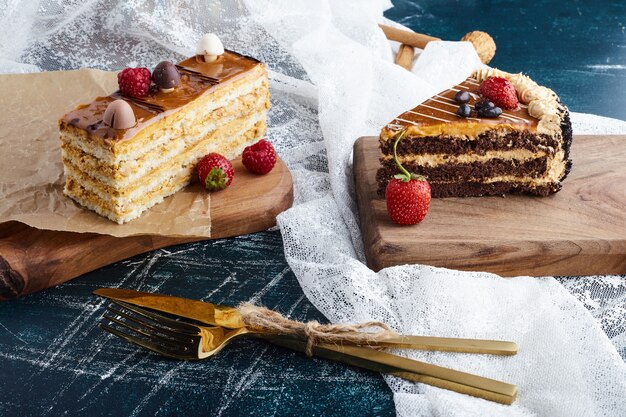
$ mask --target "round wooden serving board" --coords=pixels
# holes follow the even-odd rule
[[[388,219],[384,198],[377,197],[375,175],[379,165],[378,137],[362,137],[354,145],[354,171],[363,237],[368,265],[376,271],[389,266],[408,264],[424,264],[462,270],[493,272],[505,276],[573,276],[603,274],[626,274],[626,136],[578,136],[573,139],[572,151],[573,167],[560,192],[548,197],[536,197],[524,195],[511,195],[494,197],[433,199],[427,216],[422,223],[412,226],[397,226]]]
[[[173,245],[202,240],[198,238],[172,238],[160,236],[138,236],[119,238],[106,235],[71,233],[36,229],[18,222],[0,223],[0,300],[14,298],[54,286],[106,265],[149,251]],[[236,175],[229,189],[211,194],[211,239],[225,238],[262,231],[275,225],[277,215],[291,206],[293,199],[292,179],[289,170],[279,158],[274,169],[266,175],[261,176],[248,173],[239,159],[232,161]],[[200,192],[204,192],[198,183],[193,185]]]

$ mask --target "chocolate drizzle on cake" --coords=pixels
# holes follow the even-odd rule
[[[512,110],[504,110],[500,117],[492,119],[488,119],[475,117],[461,118],[455,113],[459,104],[453,99],[457,92],[462,91],[468,91],[470,94],[470,99],[468,103],[473,106],[480,98],[477,93],[478,88],[480,84],[474,79],[469,78],[462,83],[440,93],[427,100],[413,109],[406,112],[399,116],[385,127],[396,132],[410,126],[418,126],[431,125],[438,122],[453,124],[456,123],[466,123],[487,124],[495,125],[502,124],[508,124],[532,128],[537,126],[537,120],[530,116],[526,105],[520,105],[518,109]]]
[[[196,77],[202,80],[208,81],[209,82],[213,84],[215,84],[219,83],[219,79],[214,77],[207,76],[198,71],[177,64],[176,67],[180,71]]]
[[[150,112],[157,114],[166,111],[164,107],[158,104],[147,101],[141,98],[126,96],[123,95],[118,91],[111,95],[111,97],[117,99],[122,99],[131,102],[135,105],[144,109]]]
[[[249,72],[253,68],[261,64],[258,60],[227,50],[216,61],[208,63],[201,60],[194,56],[180,62],[175,66],[187,76],[174,91],[167,93],[160,92],[158,88],[152,88],[146,96],[139,98],[122,95],[117,91],[109,96],[96,98],[93,102],[79,106],[61,118],[60,123],[70,125],[83,130],[99,139],[120,140],[133,137],[137,131],[167,115],[181,108],[195,99],[214,90],[217,85],[235,81]],[[108,127],[96,124],[101,121],[108,104],[117,99],[123,99],[130,104],[138,121],[137,126],[129,129],[122,129],[111,131]],[[95,130],[89,126],[98,126]]]

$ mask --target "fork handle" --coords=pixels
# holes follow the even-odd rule
[[[313,350],[314,355],[336,361],[378,372],[391,374],[411,381],[418,382],[504,404],[510,404],[515,400],[517,390],[515,385],[423,362],[410,359],[364,347],[343,345],[314,345]],[[306,342],[287,336],[281,336],[259,335],[264,339],[278,345],[302,352],[306,351]]]
[[[424,336],[414,336],[402,335],[400,336],[387,339],[377,344],[376,346],[396,348],[408,348],[424,350],[486,354],[503,355],[513,355],[517,354],[518,348],[516,342],[493,340],[453,338],[448,338]]]

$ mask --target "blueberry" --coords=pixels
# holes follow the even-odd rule
[[[455,94],[454,99],[455,101],[459,103],[466,103],[470,100],[470,96],[469,92],[465,91],[459,91]]]
[[[461,104],[463,105],[459,106],[456,112],[457,115],[463,118],[466,118],[470,116],[471,112],[471,107],[467,104]]]
[[[475,108],[477,111],[481,109],[482,108],[494,108],[495,106],[495,104],[494,103],[490,101],[485,99],[482,99],[475,103]]]
[[[482,99],[480,100],[479,100],[474,103],[474,107],[477,111],[481,109],[487,102],[487,101]]]
[[[482,117],[491,118],[495,118],[502,114],[502,109],[499,107],[483,107],[478,110],[478,115]]]

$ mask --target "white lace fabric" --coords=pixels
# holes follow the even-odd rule
[[[268,135],[293,173],[295,198],[294,207],[279,216],[286,257],[309,300],[333,322],[383,321],[403,333],[515,340],[519,346],[519,354],[511,357],[425,352],[410,350],[395,353],[517,384],[519,392],[517,401],[509,407],[429,386],[386,377],[394,395],[398,416],[626,416],[626,366],[618,353],[626,357],[626,278],[617,276],[503,279],[489,273],[471,273],[417,265],[388,268],[375,274],[365,266],[354,195],[351,162],[352,145],[359,136],[376,135],[383,124],[437,92],[461,80],[481,64],[468,42],[432,42],[416,61],[412,74],[393,64],[392,48],[376,25],[389,2],[373,0],[278,0],[157,2],[150,0],[115,2],[96,0],[73,3],[47,0],[23,2],[5,0],[0,13],[0,27],[7,36],[0,36],[0,72],[17,72],[95,67],[114,70],[127,66],[152,66],[164,59],[176,60],[193,53],[197,39],[206,32],[218,33],[226,47],[262,59],[270,69],[272,100]],[[626,134],[626,122],[576,113],[572,114],[575,134]]]

